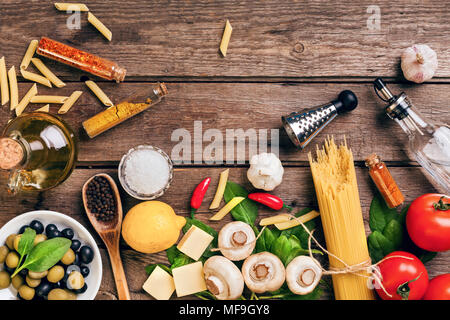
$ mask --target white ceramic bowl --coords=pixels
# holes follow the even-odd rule
[[[75,234],[74,239],[78,239],[84,245],[88,245],[94,250],[94,260],[88,265],[90,269],[90,273],[86,278],[86,282],[89,288],[82,294],[77,294],[77,300],[93,300],[96,296],[100,286],[102,278],[102,266],[101,255],[94,239],[86,229],[79,222],[68,216],[57,212],[51,211],[40,210],[38,211],[33,211],[19,215],[8,222],[0,230],[0,246],[5,244],[6,239],[10,234],[17,233],[22,225],[27,225],[33,220],[38,220],[44,224],[44,227],[49,224],[55,224],[60,231],[65,228],[69,227],[72,228]],[[11,285],[9,288],[0,290],[0,300],[13,300],[17,299],[17,291]]]

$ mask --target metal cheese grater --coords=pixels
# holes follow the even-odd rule
[[[302,149],[308,145],[313,138],[339,114],[355,109],[358,103],[356,95],[351,90],[345,90],[339,94],[338,99],[326,104],[314,108],[292,113],[282,117],[283,126],[292,142],[298,147]]]

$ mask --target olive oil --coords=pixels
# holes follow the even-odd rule
[[[11,170],[8,186],[11,192],[15,193],[21,190],[46,190],[58,185],[68,178],[74,168],[77,155],[77,143],[73,132],[66,123],[56,116],[43,112],[34,112],[21,115],[9,122],[3,132],[0,145],[0,168]]]

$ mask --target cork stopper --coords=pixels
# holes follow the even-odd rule
[[[22,147],[20,143],[10,138],[0,138],[0,168],[7,170],[15,167],[22,162],[24,156],[24,152]]]
[[[380,157],[374,153],[370,155],[365,159],[365,163],[368,168],[372,167],[381,162]]]
[[[159,96],[164,96],[168,94],[168,91],[166,85],[163,83],[158,83],[158,86],[156,90],[157,90]]]

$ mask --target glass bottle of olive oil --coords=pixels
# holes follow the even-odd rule
[[[8,123],[0,139],[0,168],[10,171],[8,186],[9,191],[16,193],[22,190],[36,190],[41,191],[49,189],[58,185],[68,178],[74,168],[77,155],[77,143],[73,132],[67,124],[58,117],[44,112],[32,112],[23,114]]]

